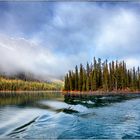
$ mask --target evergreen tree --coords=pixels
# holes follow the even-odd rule
[[[82,91],[83,83],[83,66],[84,65],[80,64],[80,68],[79,79],[79,91]]]
[[[72,84],[73,86],[72,81],[72,74],[70,70],[69,72],[69,82],[70,90],[71,92],[73,88]]]
[[[139,91],[140,89],[140,68],[138,67],[137,73],[138,72],[137,76],[138,80],[137,78],[137,86]]]
[[[96,79],[96,72],[94,68],[92,79],[92,83],[93,85],[92,88],[93,86],[93,91],[97,90]]]
[[[92,71],[89,78],[90,84],[90,90],[93,91],[93,75]]]
[[[98,58],[97,69],[97,87],[100,88],[102,87],[102,77],[101,64],[101,60],[102,59]]]
[[[135,67],[133,67],[133,80],[131,81],[133,81],[132,85],[134,90],[136,90],[136,80],[137,82],[136,74]]]
[[[86,91],[89,91],[89,83],[90,81],[88,76],[86,79]]]
[[[104,90],[108,91],[109,89],[109,76],[108,65],[107,60],[106,60],[103,65],[103,86]]]
[[[78,81],[79,83],[78,76],[78,68],[76,64],[75,71],[75,90],[78,90]]]
[[[86,69],[87,73],[87,77],[89,77],[90,71],[89,63],[87,61],[87,68]]]
[[[87,71],[83,70],[83,80],[82,91],[86,91],[86,76],[87,78],[86,72]]]
[[[112,67],[110,62],[109,64],[109,75],[110,73],[109,80],[109,89],[110,91],[113,90],[113,72]]]

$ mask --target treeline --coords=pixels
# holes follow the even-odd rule
[[[31,91],[46,90],[60,90],[62,86],[63,85],[61,85],[57,83],[51,83],[43,82],[31,81],[27,81],[14,79],[10,79],[2,77],[0,77],[0,91]]]
[[[89,64],[88,62],[85,68],[81,63],[79,69],[77,65],[75,68],[75,71],[69,71],[66,75],[65,77],[64,88],[65,91],[95,91],[99,90],[104,91],[113,91],[124,90],[133,91],[140,90],[140,71],[139,67],[137,68],[134,67],[130,69],[127,69],[126,64],[124,61],[119,62],[117,61],[114,62],[114,61],[108,63],[108,62],[106,59],[103,63],[99,57],[97,61],[95,57],[94,56],[93,63]]]

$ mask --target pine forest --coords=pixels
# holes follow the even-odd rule
[[[116,60],[117,61],[108,62],[108,60],[102,61],[99,57],[97,60],[94,56],[93,63],[90,63],[92,64],[87,63],[85,68],[81,63],[79,69],[77,65],[76,66],[74,71],[71,70],[66,74],[64,84],[64,90],[67,91],[108,91],[106,92],[113,91],[123,90],[126,91],[139,91],[140,89],[140,71],[139,67],[135,68],[135,67],[128,69],[125,62],[124,61],[120,61],[120,62]]]

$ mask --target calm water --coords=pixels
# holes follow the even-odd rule
[[[7,94],[0,95],[0,138],[21,138],[26,139],[35,138],[39,139],[44,138],[57,138],[61,139],[84,138],[96,138],[127,139],[140,138],[140,95],[114,96],[96,96],[74,97],[64,96],[59,93],[43,93]]]

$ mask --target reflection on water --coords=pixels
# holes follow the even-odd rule
[[[71,96],[67,93],[64,97],[61,93],[52,93],[38,92],[32,93],[21,93],[23,94],[15,93],[6,93],[0,94],[0,138],[18,138],[31,139],[35,138],[39,139],[52,138],[68,139],[73,138],[77,139],[80,138],[111,138],[115,139],[130,138],[140,138],[140,106],[139,108],[140,100],[140,94],[133,94],[110,96],[86,96],[88,95]]]
[[[31,92],[19,93],[10,92],[6,93],[0,93],[0,103],[1,107],[3,105],[23,105],[23,106],[27,104],[35,102],[37,100],[46,99],[50,99],[57,98],[55,99],[60,100],[62,99],[63,101],[63,96],[59,93],[55,92],[51,93],[53,92],[47,93],[49,92],[45,93],[47,92]]]

